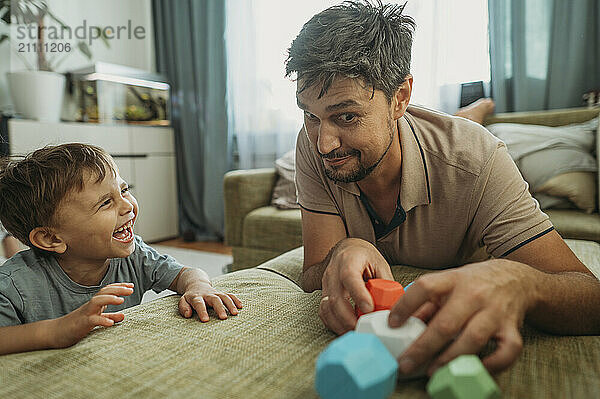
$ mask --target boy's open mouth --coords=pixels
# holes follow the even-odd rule
[[[133,232],[133,225],[134,221],[132,219],[117,229],[113,232],[112,237],[116,240],[124,243],[128,243],[132,241],[134,237]]]

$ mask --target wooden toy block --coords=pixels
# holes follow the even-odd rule
[[[319,356],[316,363],[316,369],[315,388],[322,399],[371,399],[386,398],[394,391],[397,377],[397,362],[378,338],[374,335],[351,331],[333,341]]]
[[[366,282],[366,287],[373,299],[374,305],[374,311],[387,310],[391,309],[395,303],[404,293],[404,289],[401,284],[395,281],[382,279],[371,279]],[[361,317],[364,313],[356,305],[355,310],[357,316]]]
[[[431,378],[427,385],[427,391],[432,399],[496,399],[501,397],[501,391],[494,380],[487,371],[477,355],[463,355],[456,358],[436,371]]]

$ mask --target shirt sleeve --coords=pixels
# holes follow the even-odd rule
[[[168,255],[159,253],[154,249],[143,242],[139,236],[136,236],[136,248],[134,254],[134,264],[138,270],[144,283],[144,291],[151,289],[158,293],[168,288],[178,274],[184,266],[179,263],[172,257]]]
[[[316,156],[304,129],[301,129],[298,135],[296,147],[296,169],[295,178],[298,200],[298,204],[303,208],[310,211],[321,213],[340,215],[333,199],[333,194],[329,191],[330,189],[326,183],[324,172],[321,165],[318,164],[322,161]]]
[[[12,279],[6,275],[0,274],[0,327],[3,327],[23,324],[22,312],[23,306],[23,301],[21,296],[13,283]]]
[[[551,231],[553,227],[547,215],[540,210],[539,203],[530,195],[529,188],[509,154],[504,143],[500,142],[491,155],[478,178],[472,194],[471,212],[473,213],[472,226],[474,230],[474,237],[478,237],[480,245],[486,245],[488,253],[495,257],[502,257],[523,245]]]

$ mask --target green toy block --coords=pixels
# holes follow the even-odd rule
[[[495,382],[476,355],[463,355],[456,358],[436,371],[427,384],[427,391],[432,399],[496,399],[501,397],[501,391]]]

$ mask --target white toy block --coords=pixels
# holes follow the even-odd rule
[[[421,320],[412,316],[401,326],[397,328],[389,328],[388,323],[389,309],[365,314],[359,318],[356,327],[354,331],[374,334],[379,338],[394,357],[398,359],[403,352],[423,333],[426,328],[426,324]]]

